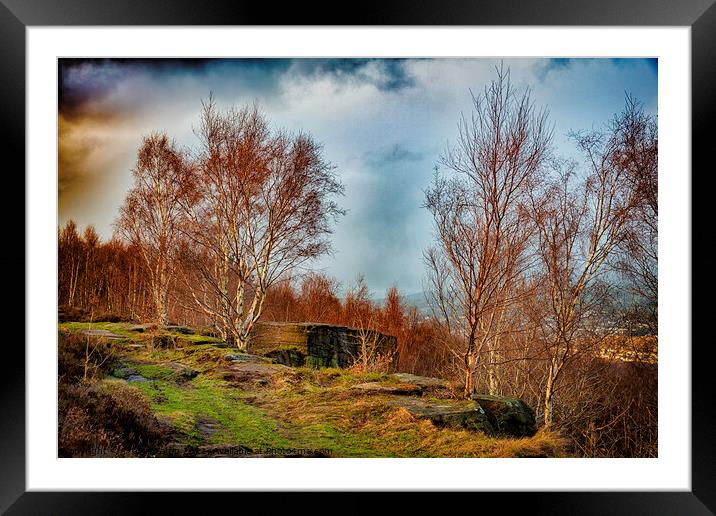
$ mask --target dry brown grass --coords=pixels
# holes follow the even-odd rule
[[[385,395],[355,393],[349,386],[363,378],[357,377],[340,381],[334,372],[325,371],[307,375],[299,382],[286,382],[278,390],[266,389],[251,400],[274,417],[296,427],[305,427],[329,425],[337,430],[347,440],[353,440],[374,448],[377,455],[403,457],[421,456],[434,457],[556,457],[565,456],[566,440],[555,433],[542,431],[529,438],[494,438],[478,432],[458,429],[437,428],[428,420],[417,419],[404,409],[390,406]],[[331,378],[331,386],[319,385],[327,377]]]

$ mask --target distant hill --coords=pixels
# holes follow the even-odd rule
[[[416,307],[421,314],[427,316],[431,314],[431,311],[426,299],[425,292],[421,291],[416,293],[401,295],[402,300],[407,306]],[[372,301],[382,306],[385,300],[385,296],[380,298],[373,298]]]

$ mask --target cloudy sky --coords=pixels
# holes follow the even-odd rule
[[[455,140],[459,115],[471,112],[470,89],[477,94],[494,77],[497,59],[357,59],[107,60],[63,60],[59,62],[58,175],[59,224],[73,218],[81,228],[93,224],[104,239],[112,236],[112,223],[131,183],[131,171],[142,136],[154,130],[165,131],[180,144],[193,147],[201,100],[213,92],[220,107],[256,102],[276,127],[308,132],[324,146],[324,157],[334,164],[347,193],[339,202],[348,212],[335,226],[333,238],[335,253],[316,262],[314,267],[336,277],[346,287],[362,272],[377,297],[394,283],[406,294],[421,291],[424,272],[421,251],[431,243],[432,227],[428,212],[420,207],[435,164],[448,143]],[[657,61],[652,59],[505,59],[517,87],[531,86],[535,103],[549,107],[556,152],[566,156],[577,156],[566,135],[571,130],[598,128],[623,106],[625,91],[635,95],[651,113],[657,110]]]

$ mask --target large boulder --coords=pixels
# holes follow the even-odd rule
[[[348,368],[359,358],[362,339],[367,340],[369,344],[375,346],[377,354],[391,354],[396,362],[397,339],[392,336],[370,331],[366,332],[355,328],[325,324],[311,323],[292,323],[262,322],[256,324],[252,331],[249,351],[253,354],[267,355],[276,361],[291,366],[328,367]]]
[[[389,401],[390,405],[403,408],[414,417],[418,419],[426,419],[432,422],[434,426],[479,431],[491,435],[496,433],[480,404],[471,400],[429,400],[417,398],[408,398],[402,397]]]
[[[532,409],[521,399],[508,397],[494,396],[483,394],[473,394],[470,399],[475,401],[484,409],[485,413],[491,424],[497,433],[516,437],[524,437],[533,436],[537,430],[535,415]]]

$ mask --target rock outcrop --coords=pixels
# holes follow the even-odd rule
[[[517,398],[494,396],[483,394],[472,394],[471,399],[479,404],[484,410],[492,426],[498,434],[508,435],[518,437],[526,437],[533,436],[537,430],[535,415],[532,409],[523,401]]]
[[[371,331],[366,332],[355,328],[315,323],[287,323],[263,322],[256,324],[252,332],[252,339],[249,346],[250,353],[267,356],[279,363],[291,366],[330,367],[348,368],[360,356],[363,343],[374,348],[376,353],[383,355],[391,354],[395,364],[397,342],[395,337]]]
[[[399,397],[387,402],[392,405],[403,408],[416,418],[429,420],[436,426],[442,427],[463,428],[470,430],[480,431],[493,436],[501,435],[513,437],[526,437],[533,436],[537,430],[534,413],[530,407],[521,400],[516,398],[503,397],[474,394],[470,400],[441,400],[410,397]]]
[[[401,397],[387,402],[393,406],[403,408],[415,418],[429,420],[437,427],[459,428],[483,432],[489,435],[493,435],[495,431],[480,404],[470,400],[429,400],[411,397]]]

